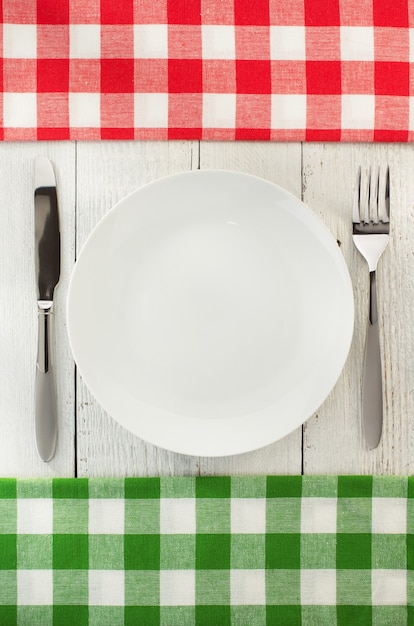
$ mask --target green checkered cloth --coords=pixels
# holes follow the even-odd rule
[[[263,626],[267,625],[294,626],[401,626],[414,623],[414,477],[335,477],[267,476],[261,477],[168,477],[164,478],[0,480],[0,625],[137,626]]]

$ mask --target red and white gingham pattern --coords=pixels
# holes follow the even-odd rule
[[[291,141],[413,141],[414,132],[414,0],[219,0],[3,0],[2,5],[1,57],[0,140],[71,139],[251,139]]]

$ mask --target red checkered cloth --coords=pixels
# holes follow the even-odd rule
[[[71,139],[183,139],[307,141],[413,141],[414,132],[414,0],[207,0],[2,0],[2,77],[0,110],[1,140]]]

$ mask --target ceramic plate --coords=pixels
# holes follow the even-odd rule
[[[335,384],[346,360],[353,332],[353,293],[347,268],[336,241],[315,213],[283,188],[253,176],[227,171],[197,171],[166,177],[141,188],[122,200],[101,220],[84,245],[72,275],[68,298],[68,331],[73,354],[83,380],[102,407],[123,426],[140,437],[164,448],[191,455],[222,456],[250,451],[280,439],[301,425],[322,403]]]

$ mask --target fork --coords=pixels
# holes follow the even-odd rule
[[[362,385],[362,427],[364,438],[368,447],[372,449],[377,447],[381,439],[383,416],[382,374],[377,301],[376,272],[378,262],[389,241],[390,223],[390,179],[389,166],[383,175],[379,167],[376,174],[369,169],[363,187],[362,183],[363,175],[359,166],[353,206],[353,240],[356,247],[368,263],[370,280],[369,301],[369,312],[365,348],[364,367]]]

